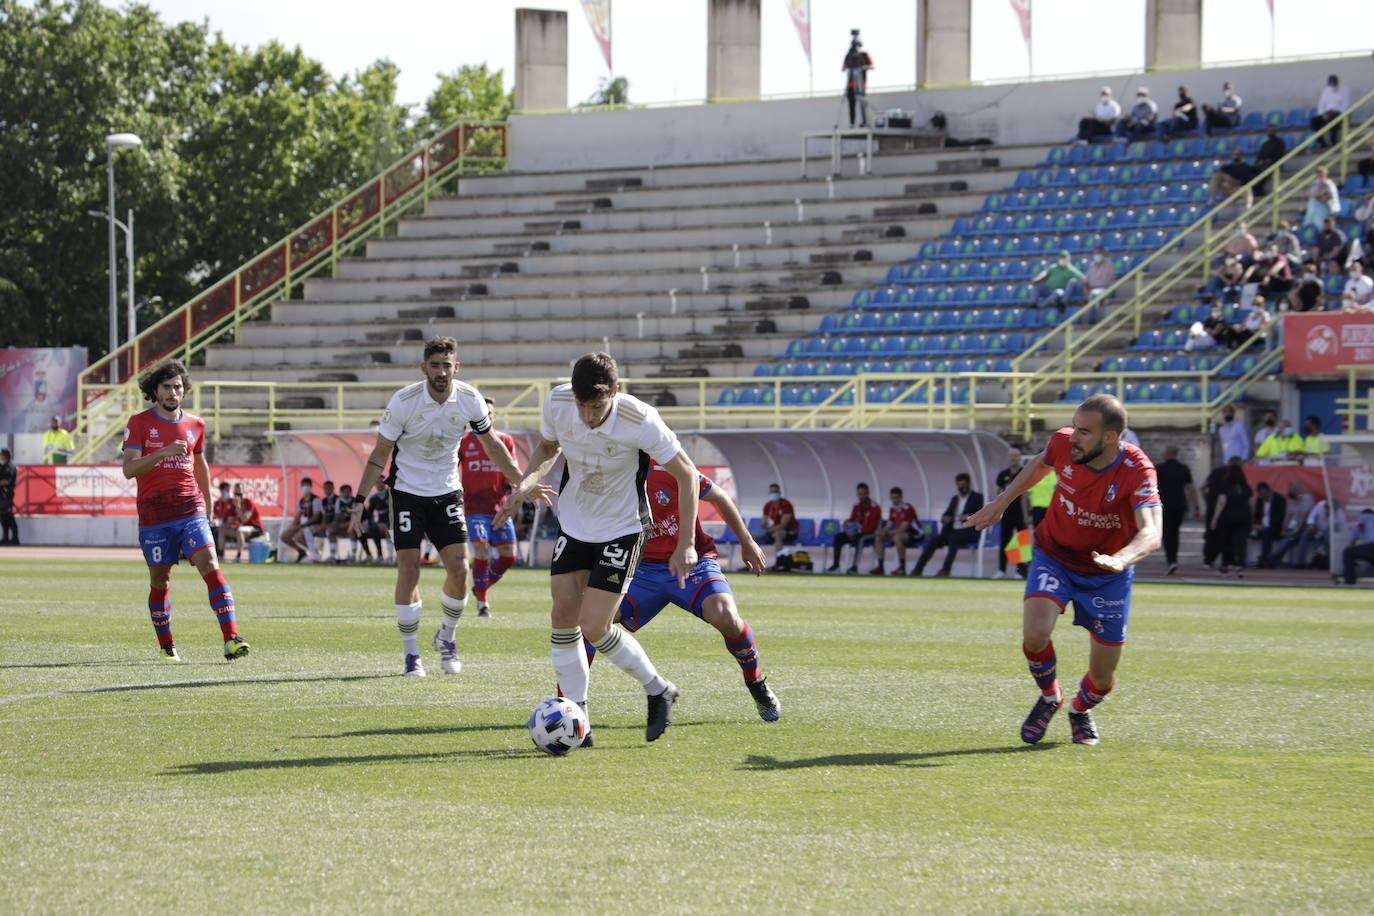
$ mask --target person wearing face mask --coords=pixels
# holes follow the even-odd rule
[[[1185,85],[1180,85],[1178,89],[1178,100],[1172,110],[1171,117],[1161,123],[1160,130],[1163,136],[1167,138],[1177,134],[1195,132],[1198,126],[1199,116],[1198,108],[1191,96],[1189,88]]]
[[[886,544],[890,539],[896,549],[899,565],[893,570],[892,575],[906,575],[906,549],[908,544],[918,543],[923,536],[918,515],[914,507],[905,501],[902,489],[894,486],[890,492],[891,505],[887,518],[878,527],[874,541],[876,565],[870,572],[871,576],[885,574],[884,559]]]
[[[1029,498],[1025,493],[1010,502],[1001,519],[999,534],[999,545],[1005,548],[1017,531],[1030,527],[1030,509]],[[1011,448],[1008,454],[1008,465],[998,475],[995,482],[999,496],[1022,469],[1022,455],[1019,449]],[[998,571],[992,578],[999,579],[1005,577],[1008,560],[1006,550],[998,550]],[[1029,565],[1028,563],[1017,563],[1015,572],[1024,580]]]
[[[1287,302],[1291,310],[1304,312],[1308,311],[1321,310],[1325,300],[1325,289],[1317,270],[1317,264],[1309,262],[1304,264],[1302,273],[1287,297]]]
[[[1203,110],[1205,117],[1205,129],[1209,134],[1214,130],[1226,130],[1239,126],[1241,119],[1242,99],[1235,91],[1233,85],[1230,81],[1226,81],[1223,86],[1221,100],[1217,106],[1204,105]]]
[[[1112,96],[1111,88],[1103,86],[1100,92],[1099,100],[1091,115],[1080,120],[1076,141],[1086,144],[1102,137],[1110,137],[1121,115],[1121,106]]]
[[[1227,253],[1222,255],[1221,261],[1206,285],[1199,290],[1201,297],[1218,302],[1238,302],[1241,294],[1241,287],[1246,269],[1239,256]]]
[[[941,519],[941,530],[937,536],[929,540],[924,548],[912,575],[918,577],[922,576],[926,565],[939,547],[949,547],[942,568],[935,575],[939,577],[949,577],[959,548],[971,546],[978,542],[980,530],[967,526],[969,517],[984,507],[984,495],[971,490],[971,476],[966,473],[959,473],[955,478],[957,493],[950,501]]]
[[[1265,441],[1277,431],[1277,413],[1273,410],[1266,410],[1260,425],[1254,433],[1253,442],[1256,456],[1258,457],[1258,451]]]
[[[219,486],[218,496],[214,502],[211,513],[214,524],[213,530],[217,555],[223,557],[228,538],[233,536],[236,518],[236,514],[231,496],[231,485],[226,481],[222,481]]]
[[[1150,135],[1155,132],[1159,106],[1151,99],[1148,88],[1142,87],[1137,90],[1135,103],[1129,114],[1118,122],[1115,132],[1117,136],[1129,140],[1136,140]]]
[[[1321,93],[1316,108],[1316,114],[1310,119],[1310,126],[1313,131],[1320,131],[1337,118],[1350,106],[1350,95],[1348,87],[1342,86],[1337,75],[1331,74]],[[1340,126],[1319,137],[1317,145],[1327,149],[1340,139]]]
[[[1291,421],[1285,418],[1278,423],[1277,430],[1267,437],[1254,453],[1261,464],[1282,464],[1301,459],[1304,439],[1293,430]]]
[[[1099,246],[1094,249],[1091,261],[1085,273],[1083,284],[1089,299],[1095,298],[1116,282],[1118,277],[1115,266],[1103,248]]]
[[[1249,458],[1251,453],[1251,438],[1249,432],[1241,421],[1236,418],[1235,408],[1228,404],[1222,409],[1221,422],[1215,423],[1214,429],[1218,437],[1222,462],[1228,462],[1235,457],[1243,461]]]
[[[1072,262],[1070,254],[1067,250],[1062,250],[1055,262],[1045,267],[1030,280],[1038,307],[1043,308],[1057,304],[1065,304],[1082,300],[1084,275]]]
[[[292,523],[282,534],[281,540],[284,547],[292,548],[298,552],[295,562],[299,563],[314,554],[314,528],[322,523],[324,516],[323,503],[313,492],[313,480],[307,476],[300,481],[301,493]],[[286,561],[284,552],[281,560]]]
[[[787,571],[778,562],[777,557],[782,548],[796,540],[799,532],[799,526],[792,503],[781,495],[779,484],[774,483],[769,486],[768,498],[761,513],[763,521],[759,535],[759,539],[762,544],[772,543],[775,549],[775,560],[771,571]]]

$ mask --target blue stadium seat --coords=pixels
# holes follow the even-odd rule
[[[740,394],[738,390],[734,388],[726,388],[721,391],[716,402],[717,405],[732,405],[738,403]]]
[[[1192,320],[1192,308],[1186,304],[1182,304],[1174,307],[1165,317],[1160,323],[1164,326],[1185,325],[1191,324]]]
[[[1059,400],[1060,403],[1080,403],[1087,398],[1087,389],[1085,385],[1081,384],[1073,384],[1068,387],[1065,393]]]
[[[773,375],[774,371],[774,367],[768,364],[761,364],[756,366],[753,372],[753,377],[767,377]],[[783,375],[788,374],[783,370],[786,366],[785,363],[778,365],[778,374]]]
[[[1285,117],[1284,126],[1288,128],[1295,128],[1304,129],[1310,126],[1311,115],[1307,109],[1297,108],[1289,111]],[[1290,143],[1290,149],[1293,147]]]
[[[1200,401],[1201,389],[1200,385],[1194,382],[1184,382],[1178,384],[1175,399],[1180,402],[1185,403],[1196,403]]]
[[[1159,332],[1155,330],[1151,329],[1142,332],[1135,342],[1125,348],[1129,351],[1154,349],[1158,343]]]

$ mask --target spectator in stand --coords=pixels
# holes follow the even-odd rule
[[[1266,410],[1260,423],[1253,436],[1254,453],[1258,458],[1258,451],[1265,441],[1277,431],[1277,413],[1273,410]]]
[[[1303,447],[1304,464],[1321,465],[1330,448],[1321,431],[1322,423],[1318,416],[1310,415],[1304,419],[1303,440]]]
[[[1348,585],[1355,585],[1357,581],[1357,564],[1361,561],[1374,564],[1374,509],[1366,508],[1362,512],[1351,535],[1349,546],[1344,548],[1342,556],[1343,582]]]
[[[1374,298],[1374,280],[1365,274],[1363,265],[1360,261],[1356,260],[1351,262],[1343,290],[1343,295],[1353,293],[1356,306],[1368,306]]]
[[[1260,542],[1259,556],[1262,560],[1256,565],[1263,566],[1263,558],[1267,557],[1275,543],[1282,535],[1287,505],[1283,496],[1272,491],[1268,483],[1261,482],[1256,487],[1257,496],[1252,513],[1252,523],[1251,536]]]
[[[1242,321],[1230,324],[1230,333],[1226,342],[1229,349],[1235,349],[1254,335],[1263,332],[1270,327],[1273,319],[1266,306],[1266,300],[1260,296],[1256,296]],[[1272,342],[1266,333],[1265,347],[1269,346]]]
[[[1320,165],[1315,168],[1315,179],[1310,187],[1307,205],[1303,220],[1303,225],[1323,226],[1326,220],[1338,214],[1340,210],[1339,191],[1334,181],[1330,179],[1326,166]]]
[[[1342,272],[1342,263],[1347,246],[1347,236],[1337,225],[1334,218],[1329,217],[1324,220],[1322,229],[1317,235],[1314,258],[1321,272],[1327,275]]]
[[[1234,405],[1228,404],[1222,408],[1221,421],[1215,423],[1214,428],[1217,435],[1223,462],[1229,462],[1234,458],[1239,458],[1242,462],[1250,457],[1251,439],[1250,433],[1243,423],[1236,418]]]
[[[1214,130],[1224,130],[1238,127],[1241,121],[1242,99],[1235,91],[1233,85],[1229,80],[1223,83],[1221,99],[1217,106],[1204,105],[1203,110],[1205,117],[1205,128],[1208,133]]]
[[[1333,74],[1328,77],[1327,83],[1320,94],[1316,109],[1317,113],[1311,119],[1310,124],[1312,131],[1320,131],[1341,115],[1350,105],[1349,89],[1340,84],[1338,76]],[[1323,148],[1328,148],[1340,139],[1340,131],[1338,126],[1318,138],[1316,144]]]
[[[1301,312],[1321,310],[1325,297],[1324,284],[1318,275],[1316,264],[1311,262],[1303,264],[1303,271],[1286,300],[1291,310]]]
[[[978,544],[980,531],[967,526],[967,518],[984,506],[984,495],[971,490],[971,476],[966,473],[959,473],[955,478],[957,493],[950,501],[941,519],[941,531],[927,542],[912,574],[917,577],[922,576],[925,567],[937,549],[947,546],[948,550],[944,562],[935,576],[949,577],[957,553],[960,547]]]
[[[1163,507],[1163,543],[1169,576],[1177,572],[1177,564],[1180,529],[1191,505],[1195,518],[1201,519],[1201,503],[1189,467],[1178,460],[1179,448],[1171,445],[1164,450],[1164,460],[1156,469],[1160,496]]]
[[[784,568],[778,563],[777,556],[783,547],[794,542],[798,536],[799,526],[793,505],[781,493],[779,484],[771,483],[768,492],[768,499],[761,512],[763,522],[759,537],[760,544],[772,543],[775,549],[775,559],[773,571],[780,571]]]
[[[1009,505],[1001,520],[999,532],[998,571],[992,578],[1001,578],[1006,574],[1007,556],[1005,548],[1017,531],[1030,528],[1030,503],[1027,495],[1023,493]],[[1009,450],[1007,467],[1000,471],[996,479],[999,494],[1007,487],[1020,471],[1022,467],[1022,455],[1019,449],[1013,448]],[[1016,572],[1022,579],[1026,577],[1029,563],[1017,563]]]
[[[1374,313],[1374,301],[1369,302],[1362,305],[1357,302],[1356,296],[1353,290],[1344,292],[1342,298],[1341,312],[1347,314],[1361,314]]]
[[[1097,246],[1093,252],[1091,262],[1086,271],[1083,282],[1087,298],[1092,299],[1101,294],[1118,279],[1115,266],[1103,246]]]
[[[1323,499],[1316,502],[1306,516],[1295,533],[1287,535],[1277,545],[1267,559],[1270,566],[1276,568],[1280,566],[1287,568],[1307,568],[1311,549],[1315,547],[1321,548],[1327,543],[1330,521],[1328,514],[1328,501]],[[1288,563],[1281,562],[1290,550],[1295,550],[1293,561]]]
[[[1199,292],[1204,298],[1213,300],[1216,305],[1222,302],[1237,302],[1240,297],[1246,269],[1239,256],[1233,254],[1223,253],[1221,262],[1214,271],[1206,286],[1202,287]]]
[[[12,454],[8,448],[0,448],[0,545],[18,546],[20,542],[14,514],[14,504],[17,487],[17,469],[12,461]]]
[[[1070,252],[1062,250],[1054,263],[1047,266],[1030,279],[1038,307],[1043,308],[1058,304],[1065,304],[1082,300],[1084,274],[1072,262]]]
[[[1269,436],[1256,449],[1255,456],[1261,465],[1295,463],[1301,460],[1303,443],[1302,437],[1293,430],[1291,421],[1285,418],[1279,422],[1277,430]]]
[[[886,544],[890,539],[896,549],[899,565],[893,570],[892,575],[906,575],[906,549],[909,544],[919,543],[923,536],[918,513],[909,503],[905,502],[902,489],[894,486],[890,491],[890,505],[888,517],[878,527],[874,541],[876,565],[869,573],[875,575],[883,575]]]
[[[1239,220],[1232,236],[1226,243],[1223,249],[1223,253],[1234,255],[1238,258],[1242,265],[1247,267],[1251,264],[1256,253],[1259,249],[1259,242],[1249,230],[1248,222]]]
[[[1282,530],[1282,536],[1275,548],[1264,554],[1256,565],[1261,568],[1275,568],[1281,555],[1277,551],[1281,546],[1285,552],[1296,544],[1301,535],[1305,523],[1315,506],[1314,498],[1305,491],[1297,480],[1290,480],[1288,487],[1288,495]]]
[[[1114,100],[1110,87],[1101,88],[1099,100],[1091,116],[1080,119],[1077,140],[1082,143],[1088,143],[1102,137],[1110,137],[1121,115],[1121,105]]]
[[[1286,220],[1279,220],[1277,228],[1266,240],[1266,245],[1273,245],[1283,255],[1289,259],[1291,269],[1295,271],[1299,269],[1303,261],[1305,253],[1301,242],[1292,230],[1290,221]]]
[[[1234,569],[1238,578],[1243,578],[1246,561],[1246,544],[1252,521],[1251,508],[1252,491],[1246,479],[1243,466],[1237,462],[1227,465],[1227,470],[1214,512],[1209,521],[1209,528],[1214,529],[1221,550],[1222,562],[1217,572],[1224,577],[1230,569]]]
[[[1215,301],[1207,318],[1202,321],[1195,321],[1190,327],[1183,349],[1184,353],[1199,350],[1205,350],[1222,344],[1227,340],[1229,333],[1229,326],[1225,319],[1224,307],[1220,301]]]
[[[1262,169],[1245,161],[1240,147],[1233,147],[1229,161],[1219,166],[1209,179],[1209,203],[1214,203],[1231,195],[1242,188],[1246,188],[1245,205],[1247,209],[1253,205],[1253,190],[1249,187],[1259,175]]]
[[[1276,245],[1269,244],[1258,251],[1251,265],[1246,271],[1244,283],[1257,283],[1259,294],[1270,298],[1282,296],[1292,289],[1292,274],[1288,258],[1280,253]]]
[[[854,561],[846,571],[847,574],[859,574],[858,562],[864,546],[872,546],[882,517],[881,507],[870,498],[869,488],[866,483],[859,483],[856,487],[857,502],[852,509],[849,517],[836,534],[832,543],[833,561],[827,572],[836,572],[839,568],[841,553],[844,546],[855,545]]]
[[[1197,131],[1199,120],[1199,109],[1191,97],[1189,88],[1185,85],[1179,85],[1178,90],[1178,100],[1172,109],[1171,116],[1160,124],[1160,131],[1165,138],[1180,134],[1193,132]]]
[[[1278,125],[1271,123],[1266,126],[1266,135],[1256,154],[1255,165],[1262,171],[1270,167],[1284,157],[1288,151],[1286,142],[1278,131]]]
[[[1131,141],[1150,135],[1155,131],[1158,114],[1158,105],[1152,100],[1148,88],[1142,87],[1137,90],[1136,101],[1129,114],[1117,123],[1116,135]]]

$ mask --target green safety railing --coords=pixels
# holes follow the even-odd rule
[[[1043,399],[1042,390],[1050,385],[1067,385],[1082,374],[1081,362],[1094,358],[1113,337],[1128,331],[1132,339],[1139,335],[1147,315],[1177,302],[1177,288],[1209,274],[1213,257],[1220,252],[1240,221],[1268,220],[1276,229],[1281,207],[1307,191],[1318,165],[1325,165],[1343,181],[1350,156],[1374,135],[1374,120],[1367,119],[1355,127],[1356,114],[1374,106],[1374,90],[1355,102],[1338,118],[1294,148],[1262,174],[1256,183],[1268,181],[1272,187],[1267,200],[1228,220],[1219,215],[1229,206],[1243,202],[1246,192],[1244,187],[1208,209],[1201,218],[1176,233],[1166,244],[1106,289],[1101,296],[1068,313],[1055,327],[1036,336],[1026,351],[1011,360],[1018,377],[1013,385],[1014,401],[1024,408],[1017,414],[1025,424],[1034,414],[1034,402]],[[1127,299],[1093,324],[1086,324],[1089,313],[1117,294]],[[1171,264],[1163,265],[1170,253],[1186,240],[1200,236],[1201,242]],[[1318,150],[1318,138],[1338,138],[1328,151],[1300,166],[1300,158]],[[1260,361],[1270,372],[1282,359],[1273,354]],[[1030,360],[1044,358],[1034,373],[1029,373]],[[1222,382],[1214,369],[1207,381]],[[1017,427],[1019,434],[1029,434],[1029,425]],[[1231,384],[1225,390],[1237,393],[1244,391]]]
[[[1337,414],[1340,418],[1342,431],[1348,433],[1359,433],[1374,434],[1374,387],[1369,388],[1364,396],[1359,396],[1359,382],[1374,380],[1374,364],[1338,366],[1338,370],[1347,374],[1347,394],[1343,397],[1337,398]]]
[[[325,270],[333,271],[341,257],[347,256],[365,241],[380,234],[399,217],[420,208],[427,214],[431,195],[458,176],[504,169],[507,156],[507,135],[505,123],[456,122],[381,171],[378,175],[282,238],[207,290],[168,314],[127,343],[87,368],[78,379],[77,462],[89,461],[122,431],[124,418],[142,405],[136,382],[139,372],[167,356],[176,356],[187,362],[198,352],[275,301],[288,297],[301,281]]]

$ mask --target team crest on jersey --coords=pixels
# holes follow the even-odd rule
[[[1110,483],[1106,491],[1105,501],[1110,502],[1114,500],[1117,494],[1117,488],[1115,483]]]
[[[671,494],[665,489],[660,489],[655,492],[655,498],[658,504],[665,507],[671,503]]]
[[[193,446],[196,440],[196,434],[194,430],[192,430],[187,432],[187,440],[188,446]]]

